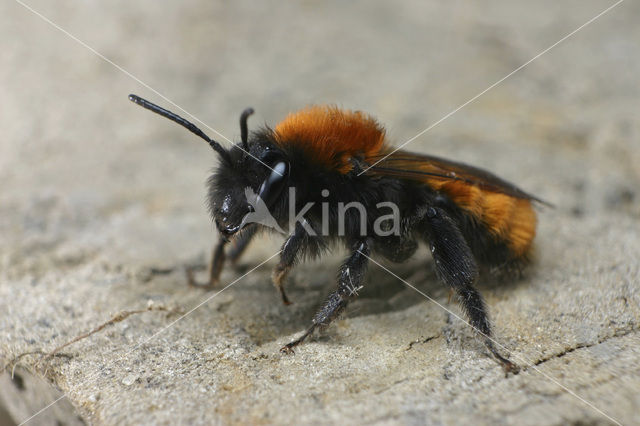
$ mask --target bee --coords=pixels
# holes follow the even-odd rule
[[[293,267],[302,260],[319,256],[335,243],[344,245],[350,253],[338,271],[336,289],[331,292],[312,319],[310,327],[298,338],[285,345],[280,351],[289,353],[318,328],[329,325],[359,293],[372,255],[394,262],[408,261],[422,241],[429,246],[438,277],[454,292],[470,324],[481,337],[490,352],[509,372],[518,368],[494,347],[487,306],[475,286],[480,266],[496,268],[523,264],[531,251],[537,220],[534,204],[545,202],[485,170],[433,156],[392,149],[382,125],[364,112],[345,110],[330,106],[311,106],[289,115],[273,128],[265,127],[249,134],[246,120],[254,111],[249,107],[240,116],[241,141],[227,149],[185,119],[135,95],[130,95],[130,100],[183,126],[206,141],[219,156],[219,164],[207,182],[209,210],[221,237],[212,251],[208,287],[216,285],[225,262],[235,263],[257,232],[264,228],[286,230],[287,236],[273,273],[273,281],[284,304],[291,303],[285,292],[286,279]],[[257,212],[257,201],[270,213],[271,226],[251,219]],[[375,207],[385,204],[396,207],[386,210]],[[196,284],[190,271],[189,283]]]

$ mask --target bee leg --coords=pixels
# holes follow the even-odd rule
[[[272,276],[272,280],[276,288],[279,292],[284,305],[289,305],[293,303],[289,299],[284,288],[284,285],[289,272],[293,265],[284,265],[280,262],[273,271]]]
[[[235,265],[244,252],[251,241],[256,234],[258,230],[258,226],[254,224],[242,230],[238,236],[232,241],[231,246],[227,254],[227,258],[232,265]]]
[[[206,284],[201,284],[197,282],[194,276],[194,267],[186,267],[187,282],[191,286],[209,289],[213,288],[217,285],[227,257],[233,265],[245,250],[251,240],[258,230],[257,226],[252,226],[241,232],[237,237],[232,240],[232,246],[228,257],[225,253],[225,247],[229,240],[222,238],[214,248],[212,252],[209,268],[209,280]]]
[[[484,344],[490,352],[502,365],[506,372],[516,372],[518,367],[498,352],[493,343],[491,327],[484,301],[481,295],[473,286],[478,276],[478,268],[472,253],[460,230],[453,219],[449,217],[445,211],[439,208],[429,207],[425,213],[427,237],[435,263],[436,270],[440,278],[456,292],[458,300],[466,314],[472,327],[484,338]]]
[[[225,252],[224,250],[227,240],[221,239],[212,251],[212,254],[209,269],[209,280],[206,284],[201,284],[196,281],[193,273],[194,267],[189,267],[186,268],[187,281],[190,286],[208,289],[214,288],[218,282],[225,260]]]
[[[286,353],[294,353],[293,348],[304,341],[317,327],[321,327],[328,326],[344,309],[347,305],[349,301],[357,296],[367,268],[370,251],[369,243],[365,240],[356,243],[353,251],[349,258],[344,262],[340,269],[338,276],[338,283],[336,291],[332,292],[312,319],[312,325],[306,330],[302,336],[281,348],[281,352]]]
[[[309,235],[304,225],[311,226],[305,221],[305,225],[298,222],[293,232],[287,239],[282,246],[279,263],[274,269],[272,275],[272,280],[275,286],[278,290],[285,305],[288,305],[292,303],[287,296],[284,287],[287,276],[297,261],[306,253],[310,253],[315,256],[319,253],[321,246],[321,241]]]
[[[283,244],[279,262],[272,272],[272,280],[277,290],[279,291],[283,304],[288,305],[292,303],[287,296],[284,287],[287,276],[297,260],[299,251],[304,241],[305,238],[294,232],[294,234],[290,235]]]

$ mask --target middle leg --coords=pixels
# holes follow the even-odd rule
[[[327,326],[344,310],[350,300],[358,295],[358,291],[362,288],[362,284],[368,263],[368,259],[370,255],[370,247],[368,241],[363,240],[356,243],[354,247],[351,255],[342,265],[339,272],[337,289],[329,295],[325,302],[312,319],[312,324],[300,337],[281,348],[281,352],[286,353],[293,353],[293,348],[304,341],[318,326]]]
[[[285,305],[292,304],[288,298],[285,291],[284,286],[287,276],[295,264],[304,256],[318,256],[324,247],[324,241],[319,237],[310,235],[304,226],[311,226],[305,219],[303,223],[297,222],[292,234],[287,239],[284,243],[281,250],[280,260],[278,264],[274,269],[272,275],[272,280],[275,286],[278,290]]]

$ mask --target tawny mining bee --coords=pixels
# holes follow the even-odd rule
[[[137,96],[129,95],[133,102],[174,121],[206,140],[219,156],[219,165],[208,181],[208,200],[211,214],[222,237],[213,251],[208,286],[216,285],[225,261],[236,261],[260,229],[284,229],[288,234],[272,277],[285,305],[290,303],[283,287],[292,267],[303,258],[319,256],[334,243],[342,243],[351,252],[339,270],[336,290],[331,293],[313,318],[311,326],[297,339],[284,346],[281,351],[290,352],[318,327],[327,325],[359,294],[370,257],[376,255],[394,262],[406,261],[423,241],[430,247],[438,275],[455,293],[472,326],[481,334],[488,349],[509,371],[516,367],[493,346],[491,327],[483,299],[473,285],[479,275],[478,266],[500,267],[523,263],[531,249],[537,221],[533,203],[542,201],[484,170],[436,157],[393,149],[387,141],[383,127],[373,118],[361,112],[344,110],[328,106],[313,106],[289,115],[272,129],[266,127],[248,135],[247,118],[254,110],[246,109],[240,117],[241,142],[226,149],[188,121]]]

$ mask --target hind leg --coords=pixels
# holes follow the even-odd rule
[[[448,216],[444,209],[430,207],[425,211],[426,237],[429,243],[438,276],[454,290],[459,302],[466,314],[472,327],[483,337],[485,346],[491,353],[503,366],[506,371],[517,371],[517,366],[500,354],[493,345],[491,326],[484,301],[480,293],[472,286],[478,276],[478,269],[470,248],[454,220]]]

